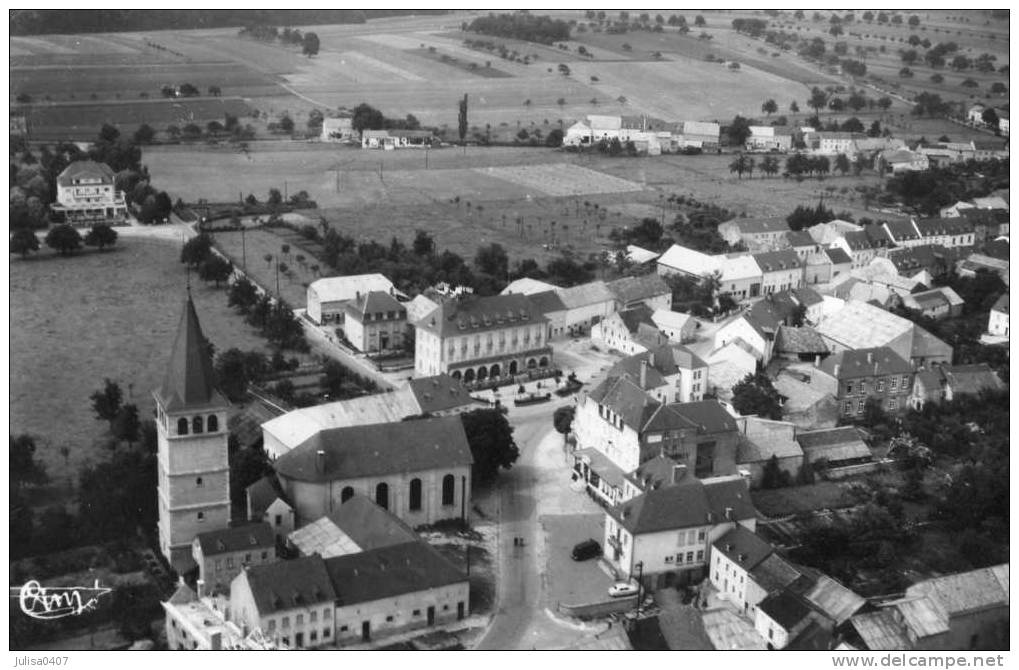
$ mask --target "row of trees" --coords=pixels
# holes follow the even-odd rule
[[[45,244],[59,254],[63,256],[69,256],[81,249],[82,245],[95,247],[102,251],[116,243],[117,237],[117,232],[107,224],[98,223],[93,225],[84,237],[72,226],[63,224],[52,227],[45,236]],[[29,253],[36,252],[40,249],[40,243],[38,237],[34,231],[28,228],[17,228],[10,236],[10,251],[26,258]]]
[[[318,54],[320,49],[320,40],[317,34],[313,32],[302,33],[299,29],[293,29],[285,26],[282,30],[273,25],[259,24],[251,24],[240,29],[238,34],[260,40],[270,42],[279,41],[285,45],[301,47],[303,54],[310,57]]]
[[[475,19],[469,24],[464,24],[463,28],[470,31],[488,35],[534,42],[549,45],[557,42],[570,40],[570,28],[567,22],[547,16],[535,16],[524,11],[511,14],[489,15]]]

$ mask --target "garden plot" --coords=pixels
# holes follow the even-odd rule
[[[356,51],[344,51],[339,53],[325,52],[315,59],[311,59],[295,73],[285,78],[292,84],[298,86],[313,86],[320,85],[325,81],[334,81],[338,76],[349,82],[381,82],[399,83],[408,81],[421,82],[424,78],[397,66],[382,61]]]
[[[536,190],[553,197],[642,191],[644,187],[634,182],[575,165],[560,163],[561,164],[522,166],[477,168],[476,172]]]

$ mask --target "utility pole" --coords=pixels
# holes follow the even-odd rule
[[[277,294],[277,298],[280,298],[279,277],[279,258],[276,259],[275,274],[276,290]]]
[[[246,238],[245,234],[247,229],[242,225],[241,229],[242,237],[242,267],[246,273]]]
[[[286,179],[284,182],[284,203],[287,202],[288,198],[288,183]]]
[[[637,599],[636,618],[639,618],[642,599],[642,592],[643,562],[639,561],[634,566],[639,572],[637,583],[638,586]]]

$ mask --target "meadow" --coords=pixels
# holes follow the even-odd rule
[[[29,260],[12,259],[10,266],[10,434],[28,433],[38,435],[37,454],[51,473],[76,473],[85,462],[105,459],[100,446],[108,425],[94,418],[89,397],[109,377],[120,384],[126,402],[137,403],[141,418],[151,417],[154,404],[150,393],[162,383],[183,306],[186,281],[185,269],[179,262],[179,244],[123,235],[112,252],[91,252],[68,258],[59,257],[46,250]],[[267,351],[264,340],[227,306],[226,292],[195,280],[191,291],[203,331],[219,352],[234,347]],[[65,464],[60,447],[69,447],[69,458]]]

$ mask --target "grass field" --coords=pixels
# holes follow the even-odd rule
[[[150,418],[153,406],[150,393],[162,382],[182,309],[186,276],[179,260],[179,246],[173,243],[122,236],[115,251],[60,258],[46,252],[31,261],[12,260],[10,267],[10,432],[39,434],[37,454],[52,475],[75,474],[85,461],[101,459],[96,442],[105,434],[106,424],[94,419],[88,397],[108,377],[120,383],[126,401],[138,404],[141,418]],[[264,350],[264,340],[227,307],[226,293],[196,282],[191,291],[204,332],[220,352],[232,347]],[[69,467],[65,464],[59,450],[64,444],[70,448]]]
[[[278,274],[280,296],[293,308],[305,308],[307,297],[306,284],[316,279],[317,275],[310,270],[310,266],[316,264],[311,250],[298,247],[298,239],[287,229],[281,229],[282,237],[269,229],[254,229],[246,232],[243,236],[238,232],[218,232],[214,234],[217,246],[231,258],[237,267],[242,267],[245,254],[247,259],[247,272],[252,275],[256,283],[275,293],[277,277],[276,260],[280,260],[287,266],[290,275]],[[287,244],[291,247],[288,255],[284,258],[282,251],[282,244]],[[304,255],[307,259],[304,265],[299,264],[294,257],[298,255]],[[273,256],[273,260],[267,264],[263,257],[268,254]]]

